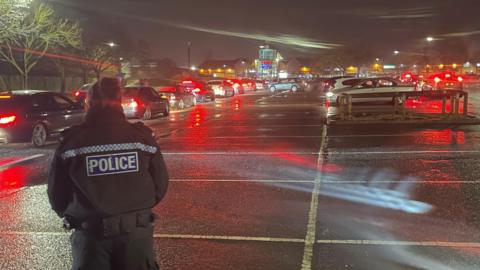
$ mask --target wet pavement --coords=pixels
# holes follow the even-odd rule
[[[324,126],[325,110],[322,98],[303,93],[286,93],[270,96],[265,90],[238,97],[223,99],[146,122],[156,133],[172,178],[167,198],[154,210],[160,218],[155,227],[155,245],[161,269],[382,269],[480,269],[480,164],[480,128],[476,126],[454,126],[414,128],[403,126]],[[45,183],[48,166],[56,144],[52,143],[44,149],[33,149],[24,143],[0,147],[0,269],[68,269],[70,262],[69,235],[60,228],[60,221],[49,208]],[[472,95],[473,108],[479,105]]]

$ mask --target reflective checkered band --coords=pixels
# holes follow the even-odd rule
[[[146,145],[138,142],[136,143],[110,144],[106,145],[98,145],[79,148],[65,151],[61,156],[63,160],[64,159],[71,158],[80,155],[95,153],[110,152],[115,151],[134,150],[138,150],[154,154],[157,152],[157,147]]]

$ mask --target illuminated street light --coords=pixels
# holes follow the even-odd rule
[[[380,61],[380,58],[376,58],[375,61],[378,62]]]
[[[195,66],[191,66],[191,70],[194,71],[198,70],[197,69]]]
[[[113,42],[108,42],[107,45],[111,47],[112,47],[112,48],[117,46],[117,44]]]
[[[434,40],[434,38],[430,36],[429,35],[426,39],[427,42],[433,42]]]
[[[396,49],[393,53],[396,55],[398,55],[400,52],[397,50]]]

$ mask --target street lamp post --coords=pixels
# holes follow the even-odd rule
[[[430,36],[428,36],[424,39],[428,42],[427,43],[424,48],[424,53],[425,67],[426,75],[430,74],[429,73],[429,56],[428,58],[429,52],[429,47],[430,47],[432,42],[435,40],[434,37]]]
[[[189,40],[187,43],[187,63],[188,61],[187,66],[190,67],[191,67],[191,43]]]

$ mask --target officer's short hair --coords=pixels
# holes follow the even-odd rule
[[[115,78],[102,78],[94,84],[90,88],[88,92],[88,102],[91,107],[96,107],[100,106],[101,107],[121,105],[122,96],[121,92],[121,88],[119,80]]]

